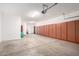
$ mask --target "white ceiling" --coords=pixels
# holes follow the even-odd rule
[[[42,14],[38,16],[40,17],[35,17],[33,18],[28,16],[28,14],[32,12],[33,11],[37,11],[41,13],[42,9],[42,4],[44,3],[0,3],[0,11],[6,13],[10,14],[15,15],[21,16],[23,20],[30,21],[36,21],[47,20],[47,19],[56,17],[62,15],[62,13],[66,13],[66,14],[79,10],[79,3],[60,3],[53,7],[54,8],[49,9],[47,13],[44,15]],[[48,3],[50,4],[46,3],[49,7],[51,5],[54,3]]]

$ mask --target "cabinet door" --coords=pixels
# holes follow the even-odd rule
[[[42,33],[43,31],[42,35],[44,35],[44,26],[42,26]]]
[[[38,32],[39,36],[41,31],[40,30],[40,26],[38,26]]]
[[[51,30],[51,25],[52,24],[48,25],[48,35],[50,38],[51,32],[50,33]]]
[[[44,35],[44,26],[42,26],[42,35]]]
[[[48,25],[48,35],[50,38],[50,25]]]
[[[49,36],[49,25],[47,25],[47,36]]]
[[[40,34],[42,35],[42,26],[40,26],[40,32],[41,30]]]
[[[46,33],[46,25],[44,25],[44,37]]]
[[[56,24],[53,24],[53,28],[52,26],[53,30],[53,38],[56,38]]]
[[[75,22],[76,24],[76,42],[78,42],[79,44],[79,20]]]
[[[41,36],[42,34],[42,30],[43,30],[41,25],[41,31],[40,29],[41,32]]]
[[[53,25],[51,23],[50,28],[50,37],[53,37]]]
[[[45,35],[47,36],[47,30],[48,32],[47,24],[45,30],[46,28],[46,33],[45,31],[46,34]]]
[[[60,24],[56,24],[56,38],[61,39],[61,33],[60,28]]]
[[[46,24],[44,27],[45,31],[44,35],[46,36]]]
[[[41,26],[41,35],[43,35],[43,26]]]
[[[67,25],[66,27],[67,24],[66,23],[62,23],[61,26],[61,39],[63,40],[67,40]]]
[[[47,25],[47,33],[46,31],[47,35],[46,33],[47,37],[49,33],[49,25]]]
[[[58,32],[57,28],[57,24],[55,24],[55,35],[56,33],[55,38],[57,38],[57,34]]]
[[[75,42],[75,22],[73,21],[69,22],[67,24],[68,28],[67,26],[68,30],[68,36],[67,34],[68,38],[67,40],[70,41]]]

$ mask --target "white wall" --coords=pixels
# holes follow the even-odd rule
[[[36,24],[32,24],[30,23],[28,24],[27,25],[27,30],[29,34],[35,33],[34,32],[34,25]]]
[[[27,32],[30,34],[34,33],[34,30],[35,22],[32,22],[32,23],[28,21],[22,20],[23,30],[24,35],[26,35]]]
[[[78,20],[79,20],[79,17],[75,18],[68,19],[64,19],[63,15],[60,16],[55,18],[52,18],[47,20],[41,21],[36,23],[36,26],[40,26],[48,24],[52,24],[65,22],[69,21]],[[69,14],[66,14],[65,16],[66,18],[79,15],[79,11],[76,11]]]
[[[2,16],[2,39],[3,41],[7,40],[20,39],[20,32],[21,22],[21,18],[18,16],[16,16],[4,14]]]

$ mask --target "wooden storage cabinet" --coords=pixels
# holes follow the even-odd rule
[[[44,32],[42,31],[44,30],[42,25],[41,27],[41,34],[42,36]]]
[[[44,30],[45,30],[44,34],[46,37],[46,25],[44,25]]]
[[[46,36],[48,36],[48,25],[46,25]]]
[[[56,36],[56,24],[51,25],[54,27],[52,27],[53,29],[53,35],[52,35],[54,39]]]
[[[40,27],[38,27],[38,34],[40,34]]]
[[[66,22],[57,24],[52,24],[40,26],[36,26],[35,29],[35,33],[38,34],[50,37],[64,40],[68,41],[75,42],[79,43],[79,20],[75,21]]]
[[[56,32],[56,37],[57,39],[61,39],[61,35],[60,24],[56,24],[56,30],[55,28]]]
[[[49,25],[47,25],[47,35],[49,38],[49,33],[50,29],[49,31]]]
[[[51,23],[50,28],[50,37],[53,37],[53,27]]]
[[[50,37],[50,29],[51,31],[50,27],[50,23],[48,26],[48,37]]]
[[[76,26],[76,42],[79,43],[79,20],[78,20],[75,22]]]
[[[61,39],[63,40],[67,40],[67,23],[65,22],[66,23],[62,23],[61,26]]]
[[[75,22],[73,21],[69,22],[67,22],[67,27],[68,31],[67,34],[68,32],[67,36],[67,40],[70,41],[75,42]]]
[[[42,26],[42,35],[44,35],[44,26]]]
[[[43,27],[43,34],[45,37],[45,24]]]

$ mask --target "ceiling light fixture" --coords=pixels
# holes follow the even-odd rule
[[[40,15],[40,12],[36,11],[31,12],[29,13],[29,17],[36,17]]]
[[[35,21],[29,21],[29,23],[35,23]]]

